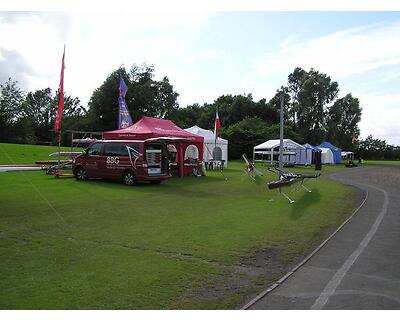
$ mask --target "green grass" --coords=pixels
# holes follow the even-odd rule
[[[400,165],[400,160],[367,160],[363,161],[364,166],[365,165]]]
[[[33,145],[11,144],[0,143],[0,165],[7,164],[33,164],[39,160],[57,160],[57,157],[49,157],[49,154],[53,153],[58,151],[58,147],[54,146],[39,146]],[[71,147],[61,147],[61,151],[71,151]],[[74,148],[73,151],[78,151],[83,150],[82,148]]]
[[[353,204],[353,189],[325,179],[309,182],[314,193],[308,194],[302,190],[288,193],[297,201],[291,206],[274,192],[266,190],[265,183],[275,177],[263,167],[259,167],[265,174],[256,184],[244,174],[242,161],[232,161],[224,172],[227,182],[217,170],[206,177],[196,178],[192,177],[171,179],[158,186],[144,184],[134,187],[127,187],[117,182],[101,181],[78,182],[73,179],[56,179],[41,172],[18,172],[0,173],[0,309],[123,309],[236,308],[243,300],[243,293],[228,290],[223,296],[204,296],[195,293],[203,292],[216,278],[223,282],[227,275],[227,267],[240,265],[245,257],[264,247],[278,251],[283,271],[294,261],[314,248],[326,235],[331,228],[340,224]],[[0,144],[0,164],[28,164],[44,158],[56,148],[32,146]],[[281,274],[271,269],[271,275],[263,278],[253,278],[254,282],[272,281]],[[261,287],[255,285],[242,289],[245,294],[255,294]],[[343,167],[323,167],[323,172],[333,172]],[[302,171],[313,172],[312,167]],[[276,201],[269,202],[274,196]]]

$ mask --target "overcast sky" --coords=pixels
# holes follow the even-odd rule
[[[10,78],[17,81],[23,90],[30,91],[49,87],[54,90],[58,88],[61,59],[64,42],[66,46],[65,92],[77,97],[86,105],[94,89],[100,86],[109,74],[123,64],[129,69],[132,64],[146,62],[155,66],[157,80],[166,74],[179,95],[180,107],[193,103],[213,102],[221,94],[252,94],[256,100],[263,98],[270,100],[279,86],[287,84],[287,76],[297,66],[307,69],[314,68],[329,75],[331,79],[339,83],[340,98],[350,92],[359,99],[363,110],[360,126],[362,139],[369,134],[400,146],[400,12],[214,12],[200,11],[196,13],[151,13],[147,12],[109,13],[0,12],[0,84]]]

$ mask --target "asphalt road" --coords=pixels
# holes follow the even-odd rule
[[[353,168],[348,171],[332,174],[331,178],[359,188],[364,191],[365,203],[347,224],[309,260],[291,276],[279,286],[252,305],[249,309],[354,309],[358,310],[389,309],[400,309],[400,166],[387,166],[383,167],[373,167]]]

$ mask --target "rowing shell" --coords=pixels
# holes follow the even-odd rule
[[[19,171],[32,171],[41,170],[44,169],[40,166],[21,165],[0,165],[0,172]]]
[[[271,189],[275,189],[285,187],[290,185],[295,182],[296,179],[292,178],[294,179],[285,180],[281,180],[273,181],[268,183],[268,188]]]
[[[76,157],[82,154],[82,152],[55,152],[48,155],[51,157],[61,156],[62,157]]]

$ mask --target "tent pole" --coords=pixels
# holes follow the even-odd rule
[[[180,177],[183,177],[184,173],[184,164],[183,153],[182,142],[179,143],[180,153],[180,157],[179,155],[180,161],[180,167],[179,169],[180,173]]]

